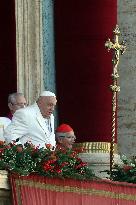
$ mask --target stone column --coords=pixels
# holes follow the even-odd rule
[[[46,90],[50,90],[54,92],[55,92],[56,88],[55,71],[55,59],[54,42],[54,1],[52,0],[42,0],[42,8],[43,26],[43,64],[44,82],[44,86]]]
[[[55,45],[54,38],[54,1],[52,0],[42,0],[42,10],[43,28],[42,26],[43,32],[43,72],[44,86],[46,90],[51,90],[51,91],[56,93],[56,80],[55,75],[56,77],[55,66],[55,53],[54,49]],[[58,121],[57,108],[54,113],[55,119],[55,127],[57,127]]]
[[[119,149],[121,154],[124,154],[129,156],[136,155],[136,65],[135,61],[136,57],[136,48],[135,50],[136,44],[136,9],[135,11],[136,5],[136,1],[134,0],[128,1],[130,0],[118,0],[118,24],[120,28],[121,32],[121,35],[120,40],[125,40],[127,45],[127,50],[124,54],[124,55],[120,57],[119,72],[120,78],[120,82],[119,82],[121,89],[118,96],[118,139]]]
[[[41,0],[15,0],[16,12],[16,36],[17,58],[17,90],[24,93],[29,104],[33,103],[43,88],[43,62],[42,41],[42,15]]]

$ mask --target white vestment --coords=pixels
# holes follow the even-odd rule
[[[25,142],[29,141],[36,146],[45,147],[45,144],[50,144],[53,146],[55,146],[56,142],[55,143],[54,124],[54,118],[53,114],[51,115],[50,120],[50,131],[49,128],[45,122],[45,118],[43,118],[43,117],[37,104],[37,103],[34,104],[25,108],[20,109],[16,111],[9,126],[5,129],[4,136],[5,140],[8,142],[10,142],[19,138],[19,142],[22,144],[27,143]]]

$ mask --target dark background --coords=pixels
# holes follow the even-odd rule
[[[112,107],[112,94],[109,88],[111,84],[112,62],[112,52],[108,53],[104,45],[107,39],[113,37],[113,30],[115,27],[117,20],[117,4],[116,0],[90,0],[81,1],[83,0],[57,0],[55,3],[55,22],[56,56],[56,72],[57,90],[59,114],[60,123],[68,123],[73,127],[77,136],[77,141],[81,142],[90,141],[110,141],[111,135]]]
[[[4,1],[0,1],[0,116],[6,116],[8,112],[7,100],[8,96],[9,93],[16,92],[17,88],[17,78],[16,59],[16,38],[15,19],[15,5],[14,0],[8,0]]]

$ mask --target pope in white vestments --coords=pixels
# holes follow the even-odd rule
[[[54,124],[54,120],[53,111],[57,102],[55,94],[49,91],[44,91],[40,96],[38,100],[34,104],[29,106],[25,108],[20,109],[16,111],[9,126],[6,128],[4,133],[5,141],[10,142],[19,140],[18,144],[19,143],[23,144],[29,141],[36,146],[45,147],[45,144],[50,144],[55,147],[56,141],[55,143]]]

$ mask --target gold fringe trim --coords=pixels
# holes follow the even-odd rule
[[[38,182],[23,180],[18,180],[18,179],[16,180],[17,190],[19,190],[19,186],[27,186],[31,187],[38,188],[51,191],[60,192],[67,192],[85,195],[93,195],[102,197],[106,197],[114,199],[118,199],[129,200],[136,201],[136,195],[120,193],[116,193],[114,192],[101,190],[91,189],[86,189],[77,187],[67,186],[61,186],[49,184],[42,183]]]
[[[84,142],[82,143],[76,143],[75,142],[74,147],[83,149],[83,152],[92,153],[110,153],[110,148],[111,144],[108,142]],[[117,144],[114,144],[114,153],[118,153],[117,146]]]

